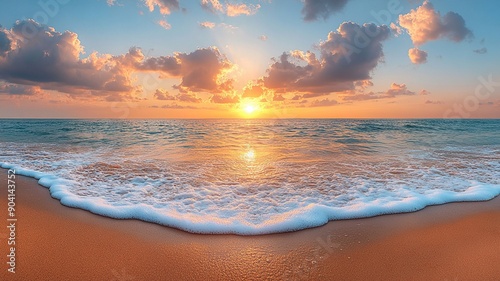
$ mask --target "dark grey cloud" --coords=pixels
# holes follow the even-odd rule
[[[232,63],[223,56],[216,47],[210,48],[199,49],[188,54],[184,53],[177,53],[172,56],[164,56],[149,58],[145,58],[140,49],[136,48],[132,48],[127,55],[122,56],[121,61],[125,64],[129,65],[139,71],[145,71],[160,72],[162,78],[177,77],[181,78],[181,82],[177,87],[180,91],[205,92],[209,92],[213,93],[225,91],[232,89],[233,80],[227,79],[220,81],[219,77],[232,68]]]
[[[162,89],[157,89],[155,93],[154,94],[155,99],[160,100],[175,100],[175,97],[171,95],[166,91]]]
[[[6,95],[19,96],[32,96],[41,94],[42,92],[40,88],[36,86],[32,86],[13,84],[4,83],[0,83],[0,94]]]
[[[177,100],[187,102],[197,102],[202,101],[189,92],[202,92],[219,93],[232,89],[233,80],[224,78],[225,73],[230,71],[233,66],[216,48],[199,49],[190,53],[175,53],[175,55],[146,58],[140,48],[132,47],[127,54],[117,56],[93,53],[85,58],[80,57],[85,53],[77,34],[70,31],[59,32],[52,28],[38,23],[32,20],[16,21],[11,29],[0,28],[0,81],[24,85],[37,85],[46,90],[53,90],[70,94],[74,97],[79,96],[92,96],[111,101],[130,99],[134,99],[141,90],[140,86],[133,86],[133,73],[144,72],[152,72],[160,74],[160,79],[167,78],[180,78],[180,83],[174,86],[184,95],[175,96]],[[16,42],[12,43],[10,38],[15,38]]]
[[[481,54],[486,54],[488,52],[487,48],[484,47],[479,49],[473,50],[474,53]]]
[[[320,16],[324,19],[328,18],[330,15],[335,13],[343,9],[346,4],[347,4],[348,0],[304,0],[304,6],[302,10],[303,18],[306,21],[312,21],[317,20]]]
[[[0,25],[0,56],[5,56],[7,52],[11,50],[11,41],[8,37],[6,31],[2,30],[2,28]]]
[[[265,87],[279,91],[325,94],[353,89],[355,81],[369,80],[371,71],[375,69],[379,61],[383,59],[383,53],[382,42],[389,37],[390,29],[386,26],[378,26],[374,24],[365,24],[361,26],[351,22],[344,22],[337,31],[329,33],[327,40],[319,44],[320,58],[318,59],[314,53],[297,51],[283,53],[279,58],[275,59],[267,71],[267,75],[263,77],[263,83]]]
[[[464,18],[460,15],[454,12],[449,12],[443,16],[442,20],[443,36],[444,36],[453,41],[458,42],[462,41],[468,38],[472,38],[473,34],[471,30],[467,28]]]
[[[8,82],[26,85],[32,85],[36,84],[45,89],[56,90],[74,94],[78,94],[84,91],[89,94],[98,96],[117,95],[124,92],[131,92],[133,88],[127,71],[116,65],[109,57],[93,54],[85,59],[80,59],[83,49],[76,33],[68,31],[61,33],[56,31],[52,28],[40,24],[32,20],[16,21],[11,30],[2,29],[2,34],[10,33],[17,40],[15,46],[4,54],[4,58],[0,60],[0,79]]]

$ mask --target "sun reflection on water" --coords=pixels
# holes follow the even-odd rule
[[[245,152],[243,156],[244,159],[249,162],[253,162],[254,161],[256,156],[255,154],[255,150],[253,149],[249,149],[246,151]]]

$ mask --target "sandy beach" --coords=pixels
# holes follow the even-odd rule
[[[334,221],[322,227],[290,233],[256,236],[218,235],[197,235],[166,227],[134,220],[115,220],[92,214],[86,211],[65,207],[56,200],[51,198],[47,189],[38,185],[36,180],[17,175],[16,185],[16,274],[8,272],[7,256],[9,252],[7,242],[8,234],[5,226],[0,233],[1,250],[3,259],[0,280],[259,280],[499,280],[500,274],[500,197],[487,202],[455,203],[430,207],[418,212],[354,220]],[[3,168],[0,174],[2,220],[7,226],[7,173]]]
[[[113,0],[85,1],[39,0],[35,1],[2,1],[0,12],[0,222],[0,281],[185,281],[310,280],[451,281],[500,281],[500,50],[498,1],[476,1],[232,0]]]

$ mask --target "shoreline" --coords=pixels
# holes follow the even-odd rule
[[[16,209],[19,220],[17,232],[18,266],[16,274],[7,274],[7,280],[160,280],[166,276],[174,280],[227,280],[244,279],[301,280],[362,279],[391,280],[399,279],[416,280],[495,280],[500,274],[496,261],[500,260],[500,226],[493,223],[500,221],[500,196],[486,202],[464,202],[430,206],[413,213],[386,215],[361,219],[331,221],[323,226],[294,232],[251,236],[194,234],[168,227],[136,220],[117,220],[93,214],[87,211],[62,206],[58,200],[51,198],[48,189],[39,185],[35,179],[16,175]],[[6,169],[0,169],[1,205],[7,208]],[[0,231],[2,257],[7,255],[5,235]],[[7,273],[7,264],[3,263],[1,276]],[[5,222],[7,214],[5,210],[1,215]]]
[[[379,211],[369,211],[356,209],[346,211],[342,208],[334,211],[330,209],[319,214],[315,214],[317,220],[311,224],[309,220],[306,227],[291,223],[294,227],[290,227],[289,221],[280,221],[275,224],[267,225],[249,226],[232,222],[229,226],[222,224],[226,228],[215,231],[208,231],[213,228],[204,223],[203,217],[196,217],[196,213],[188,222],[192,224],[193,220],[199,223],[188,227],[184,224],[185,220],[174,216],[167,216],[144,205],[145,212],[141,215],[132,215],[128,212],[122,213],[118,209],[118,215],[115,208],[111,212],[94,200],[83,200],[66,189],[58,186],[60,182],[65,186],[67,180],[46,173],[28,170],[9,164],[0,162],[0,169],[15,169],[16,175],[36,179],[39,185],[47,188],[51,197],[58,200],[63,205],[70,208],[80,209],[96,215],[119,220],[136,220],[172,228],[191,233],[200,234],[233,235],[250,236],[286,233],[291,233],[324,226],[332,221],[345,221],[378,217],[382,216],[417,212],[430,207],[453,203],[486,202],[500,196],[500,189],[482,186],[480,190],[476,187],[471,187],[461,192],[452,192],[455,199],[442,199],[435,195],[431,198],[426,198],[426,202],[419,202],[417,207],[400,202],[399,207],[393,207],[379,206]],[[296,210],[306,212],[311,218],[310,210],[304,208]],[[463,196],[473,189],[473,195]],[[287,220],[297,221],[297,217],[292,217]],[[151,219],[151,215],[158,215],[155,219]],[[315,206],[320,208],[323,206]]]

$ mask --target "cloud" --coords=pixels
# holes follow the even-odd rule
[[[257,13],[261,6],[259,4],[255,5],[240,3],[236,4],[232,3],[227,3],[221,4],[219,0],[201,0],[201,5],[203,9],[210,12],[215,14],[217,13],[221,13],[231,17],[234,17],[242,15],[253,15]]]
[[[172,103],[174,104],[171,104],[159,106],[155,105],[149,107],[151,108],[168,109],[198,109],[197,107],[191,106],[187,106],[179,105],[176,103]]]
[[[390,28],[394,35],[397,37],[403,33],[403,32],[402,28],[394,23],[391,23],[390,26]]]
[[[260,97],[265,94],[265,91],[262,86],[258,85],[247,85],[244,90],[243,93],[242,98],[255,98]]]
[[[374,24],[365,24],[361,26],[351,22],[344,22],[336,32],[329,32],[327,40],[319,44],[320,57],[318,59],[315,53],[297,51],[285,52],[277,59],[273,59],[273,62],[267,70],[267,74],[262,78],[265,87],[279,91],[310,93],[321,93],[325,94],[353,89],[356,81],[371,79],[370,74],[384,56],[381,42],[387,39],[391,30],[386,26],[378,26]]]
[[[6,53],[11,50],[11,40],[9,39],[6,31],[1,29],[1,25],[0,27],[0,56],[4,57]]]
[[[301,96],[303,100],[304,99],[317,97],[326,96],[330,94],[331,93],[319,92],[311,92],[313,93],[308,93],[304,94]]]
[[[211,97],[210,101],[213,103],[224,104],[231,104],[238,103],[239,101],[239,97],[235,95],[233,96],[227,95],[215,94]]]
[[[257,38],[262,41],[267,41],[268,39],[269,38],[265,35],[261,35]]]
[[[327,107],[336,105],[339,103],[335,100],[325,99],[321,100],[315,100],[309,104],[309,107]]]
[[[412,9],[408,14],[399,15],[399,23],[409,34],[414,44],[418,46],[430,41],[445,38],[457,42],[463,41],[465,39],[473,36],[472,31],[467,28],[464,19],[458,14],[453,12],[449,12],[443,16],[435,10],[433,4],[426,0],[422,5],[416,9]]]
[[[40,89],[57,91],[69,94],[73,97],[92,97],[108,101],[129,100],[136,99],[142,90],[142,86],[133,86],[136,81],[135,73],[152,73],[159,74],[160,79],[168,79],[175,78],[181,81],[174,87],[184,94],[176,96],[176,100],[187,102],[201,102],[196,96],[189,92],[198,92],[219,93],[231,90],[233,81],[226,76],[233,70],[233,64],[222,55],[217,48],[198,49],[190,53],[175,53],[170,56],[163,56],[146,58],[140,48],[133,47],[126,54],[115,56],[104,54],[92,53],[83,59],[84,49],[76,33],[69,31],[61,33],[52,28],[39,24],[32,20],[17,21],[12,29],[0,28],[2,52],[0,58],[0,79],[9,83],[28,86],[37,85]],[[157,99],[163,97],[158,94]]]
[[[368,92],[370,93],[362,93],[350,95],[343,96],[342,99],[345,101],[360,101],[377,99],[381,99],[382,97],[373,92]]]
[[[327,19],[330,15],[342,10],[349,0],[304,0],[304,6],[302,10],[303,18],[306,21],[313,21],[318,19],[318,17],[322,17],[323,19]]]
[[[32,86],[20,85],[14,84],[0,83],[0,94],[16,96],[31,96],[38,95],[42,94],[42,90],[37,86]]]
[[[408,96],[415,95],[416,93],[407,89],[407,85],[403,84],[392,83],[390,89],[383,94],[381,94],[385,97],[390,98],[398,96]]]
[[[199,23],[199,26],[203,28],[212,29],[215,27],[215,23],[207,21]]]
[[[233,17],[241,15],[254,15],[259,10],[261,6],[259,4],[255,5],[249,5],[241,3],[239,4],[232,4],[228,3],[226,7],[226,14],[231,17]]]
[[[362,81],[358,81],[354,82],[354,85],[359,88],[364,89],[369,88],[367,87],[372,87],[374,85],[372,81],[368,80],[360,80]]]
[[[275,93],[273,96],[273,101],[284,101],[286,100],[283,96],[282,94]]]
[[[154,92],[154,97],[158,100],[175,100],[176,98],[168,93],[166,90],[161,89],[157,89],[155,93]]]
[[[108,6],[114,6],[116,4],[117,0],[108,0],[106,1]]]
[[[179,8],[179,1],[177,0],[143,0],[145,6],[150,10],[148,11],[153,12],[157,6],[161,14],[166,15],[170,14],[172,10],[178,10]]]
[[[221,27],[231,32],[236,30],[239,28],[235,26],[232,26],[234,25],[224,23],[220,23],[219,26],[220,27]]]
[[[157,23],[163,28],[167,30],[170,29],[171,29],[171,25],[165,20],[159,20]]]
[[[201,4],[202,8],[208,11],[213,13],[222,12],[224,11],[224,6],[217,0],[201,0]]]
[[[134,90],[128,69],[120,67],[110,55],[100,55],[93,53],[86,58],[80,59],[84,51],[77,34],[69,31],[62,33],[56,31],[52,28],[40,24],[32,20],[16,21],[12,29],[8,30],[0,28],[0,33],[9,35],[12,40],[10,50],[4,47],[3,55],[0,59],[0,79],[12,83],[27,85],[38,85],[42,88],[78,95],[82,94],[105,97],[114,96],[115,99],[119,99],[122,93],[130,93]]]
[[[225,30],[229,32],[233,32],[238,29],[238,27],[230,24],[224,23],[215,24],[214,22],[206,21],[204,22],[202,22],[198,23],[201,28],[206,29],[212,29],[217,28]]]
[[[441,101],[437,101],[427,100],[426,99],[425,104],[429,104],[438,105],[443,104],[445,103]]]
[[[184,53],[176,53],[172,56],[164,56],[149,58],[145,58],[140,49],[133,48],[125,55],[121,59],[124,64],[131,65],[136,71],[144,71],[157,72],[161,74],[160,78],[166,78],[177,77],[181,78],[181,83],[175,86],[181,91],[202,92],[222,92],[232,89],[232,80],[226,78],[225,74],[231,71],[233,64],[222,55],[216,47],[200,49],[188,54]]]
[[[473,50],[474,53],[481,54],[486,54],[488,52],[487,48],[484,47],[480,49]],[[1,46],[0,48],[0,53],[1,51]]]
[[[394,98],[398,96],[411,96],[416,95],[416,93],[407,89],[407,85],[403,84],[392,83],[390,87],[387,91],[383,92],[376,92],[362,93],[350,92],[355,94],[347,95],[343,96],[343,101],[355,101],[370,100],[379,99]]]
[[[189,103],[201,103],[202,99],[197,97],[195,94],[191,93],[181,93],[175,96],[171,95],[165,90],[161,89],[157,89],[155,93],[154,92],[154,97],[158,100],[173,101],[177,101]]]
[[[419,95],[430,95],[431,93],[429,91],[424,89],[425,90],[420,91]]]
[[[417,48],[411,48],[413,49],[409,49],[408,55],[410,59],[413,64],[422,64],[427,62],[427,58],[428,56],[427,52],[421,50]]]
[[[176,100],[183,102],[192,103],[201,103],[202,101],[202,99],[197,97],[195,94],[191,93],[181,93],[176,96]]]

